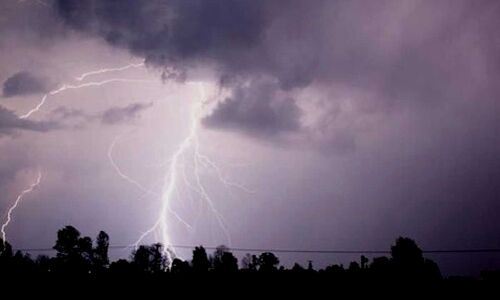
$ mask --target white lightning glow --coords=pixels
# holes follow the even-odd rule
[[[145,66],[145,63],[137,63],[133,64],[133,63],[121,67],[111,68],[105,68],[97,70],[84,73],[79,76],[75,77],[75,80],[79,81],[83,81],[86,77],[103,74],[111,72],[115,72],[124,71],[133,68],[140,68]]]
[[[0,229],[2,236],[3,241],[4,243],[7,241],[6,236],[6,229],[12,220],[12,215],[14,211],[18,206],[26,194],[31,193],[40,183],[42,178],[42,174],[39,170],[36,180],[27,188],[20,193],[13,204],[9,209],[7,212],[7,216],[6,220],[2,225]]]
[[[130,176],[124,173],[115,161],[113,155],[113,151],[118,141],[123,137],[125,133],[115,137],[112,142],[108,148],[108,159],[116,172],[120,177],[129,183],[133,185],[138,189],[144,193],[144,195],[150,195],[158,197],[161,195],[147,188],[136,180]],[[168,212],[173,216],[189,230],[192,230],[192,226],[186,221],[177,213],[168,206]]]
[[[24,119],[28,118],[35,113],[38,112],[45,103],[48,97],[51,96],[56,95],[62,92],[67,90],[78,89],[89,87],[101,86],[104,85],[115,82],[132,83],[143,83],[154,82],[150,80],[135,79],[115,78],[105,80],[101,81],[88,82],[76,85],[70,85],[64,84],[59,88],[55,90],[51,91],[44,95],[38,104],[33,108],[23,115],[19,116],[19,118]]]
[[[197,198],[201,200],[197,217],[194,221],[196,224],[204,206],[208,209],[216,220],[224,235],[229,246],[231,242],[229,231],[222,216],[218,211],[209,193],[203,184],[201,176],[202,168],[209,169],[215,172],[217,178],[221,184],[228,188],[236,188],[248,193],[254,192],[242,185],[232,182],[224,177],[219,167],[205,155],[201,153],[198,137],[199,125],[206,99],[206,88],[204,82],[189,82],[185,84],[196,86],[200,97],[191,103],[190,109],[189,130],[186,136],[166,162],[162,163],[160,167],[166,167],[166,173],[163,179],[163,189],[161,193],[154,192],[124,172],[118,165],[113,157],[113,152],[118,141],[122,138],[123,134],[116,137],[109,146],[107,154],[110,163],[117,175],[147,195],[160,198],[161,204],[158,216],[154,224],[141,235],[132,246],[137,247],[147,236],[154,234],[165,247],[164,252],[171,264],[174,255],[169,230],[169,220],[173,218],[186,227],[189,231],[193,231],[193,226],[171,207],[175,197],[179,198],[180,193],[179,189],[182,184],[199,196]],[[115,82],[132,83],[148,83],[153,81],[149,80],[120,78],[110,78],[100,81],[92,81],[75,84],[64,84],[44,95],[36,106],[19,117],[25,119],[29,118],[43,107],[49,97],[70,90],[101,86]],[[144,63],[137,63],[115,68],[105,68],[84,73],[74,78],[79,83],[92,76],[128,70],[128,69],[144,67]],[[2,233],[5,237],[4,229],[10,223],[13,211],[26,193],[30,192],[40,184],[41,172],[38,180],[20,195],[15,203],[8,212],[7,222],[2,226]],[[186,165],[192,166],[192,179],[188,178],[186,171]],[[190,157],[189,164],[184,161]]]
[[[173,154],[169,157],[167,170],[164,179],[164,186],[161,198],[161,208],[157,219],[153,225],[141,235],[134,244],[136,248],[144,238],[153,233],[159,233],[160,239],[165,248],[165,253],[171,262],[175,252],[172,248],[171,238],[169,232],[168,219],[168,214],[172,212],[172,202],[181,183],[183,183],[191,190],[197,193],[202,201],[201,203],[206,205],[217,221],[229,245],[231,244],[230,233],[222,216],[218,211],[213,201],[202,182],[200,172],[202,167],[209,167],[214,169],[220,182],[228,187],[236,187],[248,192],[252,192],[249,189],[225,179],[217,165],[213,162],[205,155],[201,154],[198,138],[199,125],[203,106],[206,100],[206,89],[204,83],[200,82],[188,83],[196,86],[200,95],[199,100],[192,103],[190,109],[190,126],[187,135],[181,142]],[[194,178],[190,181],[186,175],[184,159],[191,151],[193,152],[192,161]]]
[[[189,148],[192,144],[197,132],[198,124],[197,116],[198,112],[198,108],[194,106],[191,109],[191,125],[187,136],[178,147],[169,160],[169,164],[166,176],[165,177],[165,183],[163,193],[161,198],[162,206],[157,220],[154,225],[141,235],[134,245],[136,246],[148,235],[157,230],[160,232],[163,245],[165,245],[165,251],[171,244],[170,237],[169,237],[167,220],[168,220],[167,212],[169,212],[171,205],[171,201],[175,192],[178,179],[178,170],[179,162],[183,155]],[[170,251],[165,253],[169,256],[169,261],[171,261]]]

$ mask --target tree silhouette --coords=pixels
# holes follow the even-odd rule
[[[297,263],[295,263],[292,268],[291,271],[295,273],[302,273],[306,271],[306,269],[304,267]]]
[[[381,279],[386,279],[391,275],[392,271],[392,265],[390,259],[386,257],[374,257],[370,265],[370,271],[372,275],[376,278]]]
[[[242,258],[241,265],[242,263],[242,268],[243,270],[252,271],[256,271],[259,263],[258,262],[258,258],[256,255],[252,255],[249,253],[248,253]]]
[[[96,239],[96,246],[94,250],[93,251],[93,262],[96,269],[101,270],[109,265],[109,258],[108,254],[109,244],[109,237],[107,233],[103,231],[100,231]]]
[[[57,238],[55,246],[53,247],[57,252],[57,257],[64,259],[66,259],[79,254],[79,245],[80,233],[75,227],[71,226],[67,226],[57,232]]]
[[[394,263],[398,265],[411,266],[417,265],[423,262],[423,257],[421,249],[417,246],[416,242],[409,238],[399,237],[396,241],[395,245],[391,246],[391,256]]]
[[[361,255],[360,259],[361,265],[361,269],[366,269],[368,266],[368,262],[369,262],[368,258],[363,255]]]
[[[237,259],[230,251],[228,247],[222,245],[217,247],[213,254],[211,259],[212,263],[212,268],[217,272],[227,273],[238,272],[238,263]]]
[[[172,274],[185,274],[189,273],[191,267],[187,261],[184,261],[178,258],[174,258],[172,262],[171,271]]]
[[[116,261],[111,263],[109,269],[110,274],[117,276],[129,275],[130,274],[136,273],[136,270],[135,265],[128,261],[124,259],[120,259]]]
[[[0,258],[10,258],[13,254],[11,245],[6,241],[3,241],[1,238],[0,240]]]
[[[134,250],[132,254],[132,261],[135,266],[140,272],[153,274],[158,273],[165,272],[167,265],[167,259],[163,252],[163,246],[158,243],[148,246],[142,245],[138,247],[138,249]]]
[[[56,271],[62,272],[79,273],[89,273],[91,268],[92,248],[92,240],[88,237],[80,238],[80,233],[74,226],[67,226],[57,232],[57,238],[55,246],[52,248],[57,251],[56,258]]]
[[[11,264],[13,253],[12,248],[10,244],[6,241],[1,240],[0,238],[0,273],[7,273],[11,271],[12,267],[12,262]]]
[[[193,249],[191,263],[175,257],[169,269],[164,247],[160,244],[142,245],[133,251],[129,260],[121,259],[110,264],[108,253],[109,245],[109,236],[103,231],[98,232],[94,246],[91,238],[82,236],[74,226],[66,226],[57,232],[57,239],[53,249],[57,250],[55,257],[40,256],[34,261],[29,255],[19,251],[14,252],[10,244],[0,240],[0,275],[15,275],[19,278],[34,274],[42,276],[64,276],[58,278],[76,278],[68,275],[78,275],[78,279],[91,279],[95,282],[99,279],[111,280],[117,277],[124,280],[131,278],[133,283],[140,283],[143,277],[149,280],[168,278],[174,283],[176,278],[190,282],[208,279],[215,275],[216,280],[220,280],[220,274],[231,274],[228,278],[239,280],[247,286],[253,286],[261,278],[270,278],[274,284],[281,281],[306,283],[320,281],[325,278],[327,282],[353,283],[362,285],[372,282],[380,286],[388,287],[392,284],[416,283],[430,286],[443,282],[437,263],[424,257],[422,251],[412,239],[399,237],[391,247],[391,257],[377,257],[370,260],[362,255],[359,261],[352,261],[346,270],[343,265],[330,265],[323,269],[315,270],[310,260],[306,268],[296,263],[291,269],[279,265],[280,261],[277,256],[270,252],[265,252],[258,255],[247,254],[241,259],[242,269],[238,269],[238,260],[226,245],[217,247],[212,255],[208,256],[204,247],[200,246]],[[496,273],[484,273],[484,280],[498,280],[500,272]]]
[[[193,271],[197,273],[207,273],[210,267],[210,264],[205,248],[201,246],[198,247],[194,247],[196,248],[193,250],[192,262],[191,263]]]
[[[279,260],[273,253],[269,252],[263,252],[259,257],[259,271],[265,272],[269,272],[276,271],[279,264]]]
[[[399,237],[391,248],[391,259],[393,270],[400,280],[412,280],[433,279],[440,278],[440,273],[434,262],[423,257],[422,250],[417,245],[415,241],[409,238]]]

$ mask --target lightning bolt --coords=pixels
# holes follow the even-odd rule
[[[210,160],[207,155],[201,154],[198,133],[202,110],[206,100],[206,89],[204,83],[200,82],[192,82],[186,84],[192,84],[196,86],[199,93],[199,100],[191,104],[190,111],[190,126],[187,134],[167,161],[168,165],[164,179],[164,185],[161,197],[161,206],[158,217],[154,224],[142,234],[131,247],[137,247],[145,237],[154,233],[159,233],[161,242],[165,246],[164,250],[169,262],[172,263],[172,258],[176,255],[175,251],[171,246],[171,238],[169,233],[168,218],[169,213],[172,213],[172,204],[179,186],[182,182],[191,190],[198,194],[199,198],[205,203],[217,221],[229,245],[231,244],[231,237],[225,221],[223,217],[218,211],[213,201],[203,183],[200,175],[202,167],[211,168],[215,171],[220,182],[225,186],[238,188],[247,192],[253,192],[244,186],[232,182],[224,178],[220,170],[215,163]],[[189,180],[186,174],[184,160],[188,155],[190,150],[193,152],[192,161],[194,180]]]
[[[168,222],[171,216],[182,224],[189,230],[193,230],[193,226],[171,207],[175,197],[179,198],[179,187],[182,183],[191,191],[195,192],[201,201],[200,209],[197,220],[200,216],[202,207],[206,205],[217,221],[229,245],[231,244],[230,234],[223,217],[218,211],[209,193],[203,184],[201,174],[202,168],[213,170],[221,183],[228,188],[237,188],[248,193],[253,193],[253,191],[241,185],[226,179],[217,165],[207,156],[201,153],[198,134],[202,110],[206,100],[206,90],[204,82],[187,82],[186,84],[195,85],[200,95],[198,101],[194,101],[190,107],[189,130],[186,137],[182,140],[174,152],[166,162],[166,173],[163,179],[163,189],[161,193],[157,193],[147,188],[138,181],[124,173],[113,158],[113,152],[117,142],[121,139],[122,135],[117,136],[109,146],[107,156],[116,173],[123,179],[137,188],[146,195],[151,195],[160,198],[161,205],[157,219],[151,227],[141,234],[135,243],[130,247],[137,247],[143,239],[152,234],[158,235],[158,238],[165,247],[164,252],[170,263],[176,254],[172,246]],[[135,83],[143,83],[152,82],[152,80],[117,78],[111,78],[100,81],[92,81],[75,84],[63,84],[58,88],[49,92],[43,96],[37,105],[19,117],[23,119],[30,118],[33,114],[41,110],[49,97],[70,90],[106,85],[114,82]],[[119,72],[134,68],[144,67],[145,63],[133,63],[121,67],[100,69],[84,73],[73,78],[80,83],[89,77],[114,72]],[[41,181],[41,172],[39,179],[28,189],[22,193],[8,213],[8,220],[2,227],[2,232],[5,236],[4,229],[9,223],[13,212],[24,194],[31,192]],[[185,169],[186,165],[185,160],[192,151],[191,160],[193,179],[189,180]]]
[[[144,238],[158,229],[161,235],[162,244],[165,245],[165,250],[171,245],[170,238],[168,233],[167,214],[170,211],[171,203],[176,187],[178,180],[178,172],[179,162],[184,154],[190,147],[192,144],[197,132],[198,124],[196,117],[197,108],[193,107],[191,109],[191,125],[187,136],[180,144],[169,160],[169,164],[165,180],[163,192],[161,199],[162,205],[160,211],[159,217],[152,227],[142,234],[134,244],[136,248]],[[170,262],[172,261],[172,257],[170,251],[166,251],[168,257]]]
[[[128,175],[123,171],[121,169],[115,161],[113,155],[113,151],[116,145],[120,139],[122,139],[126,132],[122,134],[115,137],[112,142],[108,148],[108,159],[116,173],[123,179],[129,183],[133,185],[138,189],[144,193],[144,195],[150,195],[159,197],[159,194],[147,188],[135,179]],[[184,225],[191,231],[192,227],[187,221],[185,221],[182,217],[169,207],[168,208],[168,212],[176,218],[180,222]]]
[[[123,137],[125,133],[115,137],[112,142],[108,148],[108,154],[107,152],[108,159],[116,172],[120,177],[131,184],[135,186],[141,191],[145,194],[158,195],[158,194],[152,191],[145,187],[140,183],[139,182],[128,175],[124,173],[115,161],[113,157],[113,152],[116,145],[119,140]]]
[[[20,193],[13,204],[9,209],[7,212],[7,219],[2,225],[0,229],[1,235],[2,233],[2,237],[4,244],[6,241],[6,229],[12,220],[12,215],[14,211],[20,203],[26,194],[28,194],[32,192],[40,183],[42,178],[42,174],[40,170],[36,179],[28,188],[27,188]]]
[[[75,77],[75,80],[79,81],[83,81],[86,77],[96,75],[112,72],[123,71],[133,68],[140,68],[145,66],[145,65],[144,61],[143,63],[134,63],[126,65],[121,67],[111,68],[105,68],[81,74],[80,76]]]
[[[67,90],[78,89],[89,87],[101,86],[107,84],[115,82],[132,83],[144,83],[153,82],[152,80],[132,79],[116,78],[112,78],[106,80],[89,82],[81,84],[75,85],[70,85],[64,84],[57,89],[51,91],[44,95],[36,106],[23,115],[18,117],[22,119],[27,119],[32,115],[40,110],[42,106],[46,103],[47,98],[50,96],[56,95]]]
[[[90,87],[101,86],[114,82],[135,83],[153,82],[151,80],[116,78],[111,78],[100,81],[95,81],[78,84],[64,84],[60,87],[45,94],[37,105],[26,113],[18,117],[21,119],[27,119],[40,110],[50,96],[56,95],[67,90],[78,89]],[[14,211],[22,200],[25,195],[31,192],[40,184],[42,177],[42,173],[40,170],[36,181],[28,188],[20,193],[13,204],[7,212],[7,221],[1,225],[0,231],[4,242],[6,241],[6,234],[5,230],[12,220]],[[144,62],[140,64],[131,64],[117,68],[102,69],[84,73],[76,77],[76,81],[81,81],[90,76],[112,72],[122,71],[133,68],[144,66]],[[117,165],[115,165],[117,172],[118,172],[125,177],[125,174],[121,173]],[[146,191],[146,189],[141,186],[136,182],[137,185]],[[111,155],[109,152],[108,154],[111,159]]]

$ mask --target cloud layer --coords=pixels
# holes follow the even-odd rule
[[[47,91],[48,87],[48,83],[44,79],[26,71],[21,71],[14,74],[5,80],[3,87],[3,96],[6,97],[20,96],[34,94],[42,93]]]
[[[312,131],[323,131],[351,112],[337,105],[345,99],[338,98],[338,86],[342,89],[351,109],[356,111],[342,126],[345,132],[331,132],[327,139],[332,141],[329,145],[343,144],[335,140],[337,136],[354,140],[359,133],[353,125],[373,114],[385,114],[402,107],[424,107],[454,100],[477,97],[486,89],[497,95],[493,87],[498,77],[498,55],[499,45],[495,29],[499,22],[495,16],[500,6],[494,1],[486,1],[476,4],[466,1],[414,2],[378,1],[374,3],[359,1],[283,1],[146,1],[56,1],[54,7],[58,15],[67,26],[81,32],[100,37],[112,45],[127,49],[134,54],[145,58],[150,65],[179,69],[189,75],[199,68],[211,69],[219,82],[233,94],[222,101],[205,123],[213,127],[235,130],[265,137],[275,136],[277,132],[307,135]],[[324,124],[325,118],[306,129],[298,120],[302,113],[298,111],[297,102],[318,98],[322,97],[316,108],[337,116],[330,119],[330,124]],[[361,92],[368,96],[360,100],[353,97]],[[300,98],[295,95],[304,90],[311,91]]]
[[[0,106],[0,137],[3,135],[11,135],[20,130],[32,131],[41,132],[46,132],[50,130],[58,128],[57,124],[55,122],[39,121],[33,121],[25,119],[21,119],[12,111],[4,107]]]

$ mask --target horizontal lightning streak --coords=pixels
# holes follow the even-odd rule
[[[144,67],[146,63],[138,63],[134,64],[129,64],[121,67],[111,68],[104,68],[99,70],[87,72],[88,73],[83,73],[82,75],[75,77],[75,80],[80,81],[82,81],[87,77],[95,75],[98,75],[111,72],[124,71],[128,69]]]
[[[116,78],[106,79],[108,80],[89,82],[77,85],[68,85],[64,84],[59,88],[55,90],[51,91],[44,95],[38,105],[37,105],[32,109],[18,118],[27,119],[33,114],[41,109],[41,108],[45,103],[48,97],[51,96],[56,95],[64,91],[73,89],[77,89],[96,86],[100,86],[111,83],[115,82],[136,83],[144,83],[153,82],[152,80],[132,79]]]

